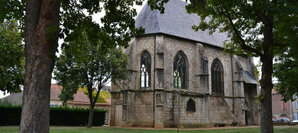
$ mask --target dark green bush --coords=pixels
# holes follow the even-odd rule
[[[13,125],[19,125],[21,116],[21,106],[4,105],[1,105],[0,108],[0,126]]]
[[[52,107],[50,113],[50,125],[57,126],[83,126],[87,125],[88,121],[89,109],[82,108],[78,108],[58,107]],[[0,126],[13,125],[19,125],[20,121],[21,113],[21,106],[0,106]],[[105,117],[105,113],[106,111],[102,109],[95,109],[94,112],[93,122],[93,126],[99,126],[104,125]]]

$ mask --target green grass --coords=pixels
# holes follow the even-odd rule
[[[50,132],[53,133],[177,133],[177,131],[172,129],[171,130],[167,130],[147,129],[128,129],[124,128],[106,127],[94,127],[90,129],[88,129],[84,127],[51,127]],[[232,129],[207,129],[209,130],[203,129],[186,129],[180,130],[180,133],[260,133],[260,129],[258,128],[236,128]],[[277,133],[298,133],[298,126],[280,126],[274,128],[274,132]],[[0,133],[17,133],[18,131],[18,127],[0,127]]]

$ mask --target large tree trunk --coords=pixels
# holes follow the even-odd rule
[[[272,26],[273,24],[272,17],[267,17],[266,20],[267,24],[265,24],[264,29],[264,44],[263,46],[264,52],[263,56],[261,56],[262,67],[262,71],[261,86],[261,94],[259,99],[261,102],[261,133],[273,133],[272,111],[272,90],[273,86],[272,82],[273,62],[273,35]]]
[[[273,133],[272,113],[272,97],[271,93],[272,89],[272,77],[271,79],[272,71],[272,67],[268,67],[268,64],[264,65],[266,64],[264,63],[262,68],[262,72],[261,89],[261,98],[260,96],[261,102],[261,133]],[[271,61],[272,63],[272,60]]]
[[[94,112],[94,106],[96,105],[91,105],[90,108],[88,122],[88,128],[91,128],[92,127]]]
[[[23,104],[21,118],[20,129],[20,133],[49,133],[49,116],[50,110],[49,106],[50,98],[50,94],[51,76],[53,69],[55,61],[55,54],[57,47],[58,40],[59,22],[59,18],[60,0],[27,0],[26,7],[25,30],[25,41],[26,63],[26,68],[24,88],[23,97]]]

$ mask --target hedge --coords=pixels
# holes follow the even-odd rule
[[[50,112],[50,125],[55,126],[83,126],[87,125],[88,121],[89,109],[87,108],[79,108],[59,107],[51,107]],[[18,125],[20,124],[21,110],[21,106],[0,106],[0,126],[14,125]],[[93,126],[100,126],[104,125],[105,117],[106,110],[102,109],[95,109],[94,112],[93,122]]]

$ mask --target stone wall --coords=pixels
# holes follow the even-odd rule
[[[129,57],[129,62],[127,80],[119,81],[118,86],[112,85],[111,125],[126,126],[131,126],[154,127],[158,128],[167,127],[176,127],[178,124],[183,127],[198,127],[203,124],[221,124],[230,125],[235,122],[240,125],[246,124],[245,117],[245,95],[243,79],[241,76],[241,70],[246,70],[254,75],[253,66],[251,59],[243,56],[233,56],[225,52],[220,48],[188,40],[161,34],[153,34],[151,35],[146,35],[133,38],[125,52]],[[182,52],[185,56],[187,60],[187,89],[178,90],[173,88],[173,62],[175,57],[178,52]],[[212,95],[212,88],[210,72],[212,61],[217,58],[222,63],[224,72],[224,96],[218,96]],[[145,49],[151,54],[151,81],[149,88],[140,88],[140,58]],[[192,112],[186,111],[188,99],[192,99],[195,103],[196,111]],[[254,111],[253,113],[257,113],[255,107],[253,107]],[[256,104],[251,105],[256,107]]]
[[[209,123],[208,112],[207,107],[208,109],[208,105],[205,103],[209,103],[208,102],[206,97],[202,97],[186,96],[182,96],[181,103],[182,104],[181,109],[180,121],[183,127],[195,127],[199,125],[197,124],[205,124]],[[186,110],[187,106],[187,102],[190,98],[191,99],[195,101],[196,105],[196,112],[191,112]]]

